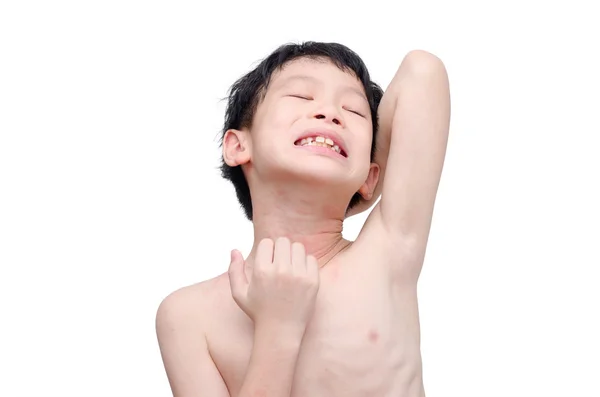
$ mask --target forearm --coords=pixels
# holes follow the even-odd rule
[[[437,92],[431,86],[431,77],[435,72],[432,64],[437,58],[431,54],[420,50],[415,50],[410,52],[405,56],[396,73],[386,90],[378,108],[379,129],[377,139],[375,162],[380,165],[379,183],[373,197],[378,197],[383,189],[383,184],[388,167],[393,146],[410,150],[413,146],[407,146],[405,141],[410,138],[419,139],[424,138],[424,131],[412,128],[406,129],[411,126],[406,123],[436,115],[431,113],[429,108],[425,106],[424,101],[419,101],[420,97],[430,97],[435,100]]]
[[[379,180],[370,200],[362,202],[359,206],[353,208],[352,215],[360,212],[371,206],[383,192],[386,179],[388,184],[397,185],[402,173],[417,174],[425,167],[440,169],[441,163],[432,164],[431,158],[444,158],[436,152],[444,150],[447,136],[449,113],[448,84],[445,69],[441,61],[435,56],[424,51],[414,50],[406,55],[385,92],[378,107],[378,115],[379,129],[377,135],[375,161],[379,166]],[[387,194],[392,193],[393,201],[398,200],[395,193],[414,192],[411,186],[403,185],[401,192],[394,189],[387,189]],[[427,178],[414,178],[416,184]],[[390,178],[385,178],[390,172],[395,175]],[[437,186],[436,181],[432,183]]]
[[[390,84],[383,95],[377,110],[377,114],[379,127],[375,144],[376,148],[374,162],[379,165],[379,179],[371,198],[360,202],[348,212],[347,217],[349,217],[364,211],[371,207],[378,199],[382,191],[383,182],[387,166],[391,139],[393,117],[396,110],[398,95],[398,75],[402,70],[402,66],[394,79]]]
[[[303,333],[301,332],[282,330],[275,327],[257,327],[255,331],[253,348],[249,364],[243,384],[238,397],[289,397],[290,395]]]

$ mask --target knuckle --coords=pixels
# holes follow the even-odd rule
[[[315,278],[308,275],[304,275],[297,277],[300,283],[305,286],[308,287],[315,286],[313,285],[317,284],[317,280],[315,280]]]
[[[259,279],[265,279],[271,276],[271,272],[272,273],[270,269],[264,266],[256,266],[253,277],[257,277]]]
[[[262,264],[257,267],[257,271],[259,275],[266,276],[270,275],[272,274],[274,269],[270,268],[272,267],[265,264]]]
[[[279,266],[281,267],[278,267],[276,272],[278,276],[283,277],[288,277],[292,276],[292,273],[290,268],[283,266]]]
[[[298,284],[306,288],[310,287],[312,283],[308,277],[301,277],[299,278],[298,279]]]

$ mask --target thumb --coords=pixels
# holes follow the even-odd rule
[[[245,274],[244,267],[244,260],[242,254],[237,250],[231,250],[231,260],[228,273],[233,297],[236,301],[246,295],[248,285],[248,281]]]

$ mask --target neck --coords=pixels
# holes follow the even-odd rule
[[[287,237],[292,243],[298,242],[303,244],[307,254],[313,255],[322,267],[339,252],[351,244],[342,237],[343,223],[347,201],[343,197],[337,196],[327,189],[309,188],[296,185],[284,187],[280,185],[255,189],[259,192],[252,192],[253,210],[254,240],[253,247],[248,259],[253,262],[257,246],[262,239],[267,238],[275,240],[280,237]]]

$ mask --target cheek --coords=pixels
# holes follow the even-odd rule
[[[259,123],[260,128],[269,129],[271,126],[279,124],[288,119],[293,112],[294,108],[291,103],[279,100],[269,100],[262,103],[260,109],[256,114],[254,121]]]
[[[370,156],[372,144],[372,133],[369,131],[365,131],[360,133],[356,140],[357,144],[357,152],[362,160],[363,159],[370,162]]]
[[[262,125],[260,130],[255,130],[253,136],[252,162],[261,169],[270,168],[274,165],[280,164],[282,157],[286,157],[289,149],[293,144],[290,139],[286,139],[285,135],[285,130],[270,122],[269,125]]]
[[[356,145],[354,147],[354,157],[353,161],[355,169],[357,170],[359,174],[363,174],[367,175],[368,174],[371,162],[371,138],[366,137],[355,140]]]
[[[263,158],[267,155],[267,158],[270,153],[274,153],[276,145],[275,139],[271,136],[274,135],[268,130],[264,129],[257,133],[253,137],[253,153]]]
[[[268,110],[261,114],[260,117],[255,118],[255,122],[251,131],[253,144],[261,152],[275,149],[275,148],[281,144],[281,140],[284,140],[286,132],[290,130],[290,121],[289,112],[287,112],[279,106],[273,104]]]
[[[278,128],[285,127],[289,127],[294,121],[298,119],[299,115],[299,110],[298,106],[294,106],[291,104],[280,103],[273,106],[269,109],[269,122],[272,127]]]

